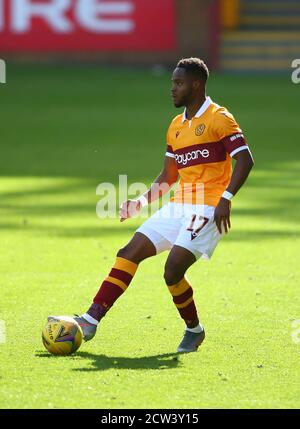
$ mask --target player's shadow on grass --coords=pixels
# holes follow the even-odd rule
[[[77,368],[73,369],[73,371],[88,372],[99,371],[103,371],[111,369],[120,370],[124,369],[141,370],[149,369],[154,370],[159,370],[172,369],[181,366],[178,353],[171,353],[140,357],[122,357],[99,355],[87,352],[82,352],[80,351],[75,354],[67,357],[67,358],[76,359],[79,363],[81,359],[87,359],[91,361],[91,367]],[[50,358],[54,359],[61,358],[66,358],[66,356],[54,356],[46,352],[36,353],[36,356],[42,358]]]
[[[113,368],[117,370],[128,369],[139,370],[152,369],[157,369],[161,370],[174,368],[180,366],[181,364],[176,353],[171,353],[158,355],[139,357],[132,358],[128,357],[117,357],[102,355],[98,355],[86,352],[78,352],[77,354],[80,358],[89,359],[92,361],[92,367],[88,368],[78,368],[73,370],[86,372],[95,371],[102,371]]]

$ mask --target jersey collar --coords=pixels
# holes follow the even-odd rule
[[[202,105],[197,112],[194,117],[199,118],[208,108],[212,103],[212,101],[210,97],[206,97],[206,100]],[[186,119],[187,121],[186,114],[186,109],[185,109],[182,115],[182,122],[183,124]]]

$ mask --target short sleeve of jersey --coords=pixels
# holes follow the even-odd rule
[[[215,133],[217,134],[218,140],[222,142],[224,146],[227,153],[232,157],[237,153],[242,150],[249,149],[247,143],[245,139],[242,131],[231,113],[224,109],[216,112],[216,116],[214,122]]]
[[[165,155],[172,158],[175,158],[175,155],[173,151],[172,144],[170,136],[170,128],[169,126],[166,136],[166,153]]]

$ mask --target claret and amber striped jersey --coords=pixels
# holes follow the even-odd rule
[[[216,206],[223,192],[229,184],[232,172],[232,165],[231,158],[238,152],[242,150],[249,150],[241,129],[227,109],[220,106],[207,97],[205,102],[191,120],[186,119],[186,112],[175,117],[171,123],[167,132],[167,149],[166,156],[175,158],[180,178],[179,185],[171,201],[182,203],[204,204]]]

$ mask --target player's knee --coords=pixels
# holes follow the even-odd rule
[[[123,248],[119,249],[119,251],[117,253],[117,257],[122,257],[122,258],[130,260],[131,257],[134,256],[131,247],[127,245],[126,244]]]
[[[175,265],[171,266],[171,265],[165,267],[164,276],[165,281],[168,286],[169,286],[173,285],[177,283],[182,279],[184,275],[181,271],[177,269]]]
[[[139,263],[144,259],[139,251],[139,249],[129,244],[126,245],[118,251],[117,256],[117,257],[121,257],[123,258],[131,261],[138,264]]]

